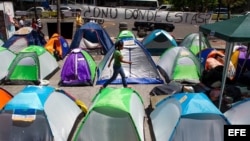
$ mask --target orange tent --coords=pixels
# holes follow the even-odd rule
[[[6,90],[2,88],[0,88],[0,111],[5,105],[5,104],[13,98],[13,95],[11,94]]]
[[[225,61],[225,56],[224,52],[216,50],[211,51],[208,55],[207,58],[205,65],[205,70],[209,70],[214,68],[218,66],[224,66],[225,62],[224,59]],[[229,64],[228,73],[227,72],[227,77],[232,80],[234,78],[235,74],[236,71],[234,66],[232,62],[230,60]]]
[[[66,56],[69,51],[69,45],[66,39],[63,38],[63,37],[56,33],[54,33],[51,38],[47,41],[46,45],[44,46],[46,50],[56,57],[57,60],[61,60],[62,59]]]

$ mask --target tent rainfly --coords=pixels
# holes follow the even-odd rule
[[[219,22],[208,24],[201,25],[199,28],[199,31],[207,35],[212,35],[216,37],[226,41],[225,62],[225,66],[223,70],[222,84],[220,97],[219,108],[221,107],[222,100],[222,96],[224,92],[226,79],[227,70],[230,62],[231,56],[235,43],[239,42],[244,43],[248,43],[248,49],[250,45],[250,14],[242,16],[238,17],[237,17]]]

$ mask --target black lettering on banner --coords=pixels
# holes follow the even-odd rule
[[[140,9],[138,12],[138,18],[142,20],[144,20],[145,16],[146,18],[146,12],[148,11],[144,11],[144,14]]]
[[[179,18],[179,21],[178,19],[174,22],[177,23],[181,23],[183,20],[183,15],[185,14],[181,13],[176,13],[175,16],[177,18]]]
[[[196,24],[197,23],[204,23],[205,21],[205,19],[201,17],[206,16],[203,14],[198,13],[200,14],[196,14],[198,19],[197,20]]]
[[[113,16],[112,12],[113,14],[113,9],[111,9],[110,12],[110,18],[115,19],[118,17],[118,11],[116,7],[114,10],[115,10],[114,14],[115,13]]]
[[[250,133],[250,125],[224,125],[224,141],[238,140],[241,141],[249,141]]]
[[[192,24],[193,24],[193,20],[196,25],[197,23],[197,14],[195,14],[192,16],[191,23]]]
[[[161,16],[157,14],[159,13],[156,11],[154,15],[152,12],[152,18],[154,18],[154,21],[157,22],[162,22],[160,21],[162,20],[157,20],[159,16],[159,19],[160,19]],[[149,16],[148,15],[148,17],[149,17]]]
[[[102,19],[103,17],[107,18],[108,17],[108,13],[109,9],[107,8],[105,9],[101,9],[101,15]]]
[[[188,19],[189,13],[183,14],[185,15],[184,19],[185,17],[184,23],[188,23]]]
[[[172,20],[168,20],[171,19],[170,13],[172,12],[167,12],[166,19],[167,22],[173,22]]]
[[[134,10],[132,16],[133,14],[132,18],[133,16],[133,19],[137,19],[138,17],[138,10]]]
[[[159,11],[147,10],[130,9],[122,8],[116,8],[100,7],[86,6],[85,8],[84,6],[83,16],[87,18],[88,17],[96,17],[105,18],[116,19],[118,18],[126,20],[131,20],[131,19],[135,20],[139,20],[151,22],[159,22],[178,23],[197,24],[208,23],[211,18],[212,14],[208,13],[195,13],[181,12],[163,11],[157,12]]]
[[[98,7],[94,7],[93,12],[93,17],[99,17],[101,12],[100,13],[100,9]]]
[[[205,23],[208,23],[211,18],[212,14],[206,14]]]
[[[91,11],[89,5],[85,11],[84,9],[84,14],[83,12],[84,17],[88,17],[87,14],[91,13]]]
[[[101,17],[104,18],[108,18],[108,15],[109,11],[108,13],[109,9],[107,8],[105,9],[101,9]]]
[[[125,19],[131,19],[132,17],[132,13],[134,12],[130,9],[125,9],[125,16],[124,14]],[[129,16],[129,14],[130,14],[130,15]]]

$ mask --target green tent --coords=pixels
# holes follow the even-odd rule
[[[13,60],[15,59],[16,55],[15,53],[4,47],[1,47],[0,45],[0,60],[4,60],[1,63],[0,68],[1,72],[0,70],[0,82],[1,84],[3,79],[4,81],[4,79],[8,73],[8,69]]]
[[[59,68],[59,65],[56,60],[44,47],[35,45],[32,45],[25,48],[18,53],[15,58],[10,65],[8,69],[8,73],[4,81],[5,84],[40,84],[41,80],[50,78]]]
[[[244,16],[236,17],[226,20],[210,24],[206,24],[202,25],[199,27],[199,31],[205,33],[203,34],[212,35],[216,37],[219,38],[228,42],[250,42],[250,20],[250,15],[246,15]]]
[[[239,17],[236,17],[226,20],[223,21],[210,24],[206,24],[202,25],[199,27],[199,31],[203,33],[208,35],[212,35],[216,37],[226,41],[225,64],[226,68],[225,66],[223,70],[222,84],[220,98],[219,108],[220,108],[222,100],[222,96],[224,92],[225,84],[226,80],[226,76],[228,69],[229,64],[230,62],[231,56],[234,46],[236,42],[243,42],[248,43],[248,48],[250,45],[249,46],[250,42],[250,14],[242,16]]]
[[[184,38],[180,44],[179,46],[184,46],[189,49],[196,55],[202,50],[206,48],[211,48],[211,46],[207,38],[205,38],[202,34],[201,37],[201,41],[199,37],[200,37],[199,33],[191,33],[186,36]],[[201,49],[200,47],[199,43],[200,44],[201,42]]]
[[[172,81],[176,81],[186,83],[184,82],[193,83],[199,83],[201,74],[200,73],[200,69],[203,69],[197,57],[188,49],[184,47],[176,46],[178,47],[171,47],[169,48],[161,55],[159,60],[157,64],[157,67],[162,76],[165,78],[166,83],[168,83]]]
[[[132,31],[128,30],[123,30],[118,34],[117,39],[117,40],[124,39],[128,39],[126,38],[131,39],[132,38],[133,39],[137,38],[136,37]]]
[[[87,114],[81,123],[75,134],[72,140],[83,141],[140,141],[144,141],[144,119],[145,115],[143,102],[141,96],[137,92],[132,89],[128,88],[112,88],[108,87],[103,89],[94,97],[93,102]]]

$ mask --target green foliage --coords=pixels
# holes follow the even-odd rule
[[[204,12],[213,10],[214,9],[219,6],[220,1],[221,2],[221,6],[224,7],[228,7],[229,4],[230,8],[238,7],[242,7],[247,4],[247,0],[177,0],[168,0],[168,4],[173,4],[176,10],[177,9],[181,10],[186,7],[187,7],[192,11],[198,11],[196,10],[202,11]],[[165,3],[166,2],[167,4],[167,0],[161,0]]]

